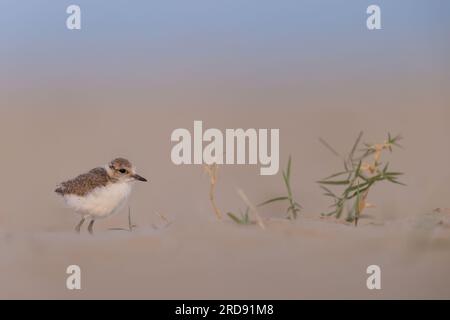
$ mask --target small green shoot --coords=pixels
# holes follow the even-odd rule
[[[284,183],[286,187],[287,191],[287,195],[273,198],[263,202],[257,206],[263,206],[274,202],[283,201],[287,201],[289,205],[286,212],[288,216],[288,219],[292,220],[297,219],[298,215],[302,208],[300,204],[294,200],[291,185],[291,155],[289,158],[286,170],[282,172],[283,176]]]
[[[227,214],[232,220],[238,224],[242,225],[246,225],[257,224],[261,229],[265,230],[265,224],[263,220],[259,214],[256,207],[249,199],[246,195],[243,190],[237,189],[238,194],[246,205],[246,210],[244,214],[241,210],[239,218],[235,213],[229,212]],[[255,219],[253,221],[250,217],[250,212]]]
[[[242,210],[240,210],[240,215],[238,216],[231,212],[228,212],[227,214],[232,220],[238,224],[243,225],[255,224],[254,223],[254,222],[250,220],[250,218],[249,213],[250,209],[248,206],[245,211],[246,212],[242,212]]]

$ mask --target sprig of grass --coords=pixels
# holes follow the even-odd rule
[[[250,220],[250,218],[249,213],[250,209],[251,208],[247,207],[244,213],[241,209],[240,212],[239,216],[238,216],[231,212],[228,212],[227,214],[232,220],[238,224],[243,225],[247,225],[254,224],[254,222]]]
[[[344,170],[329,176],[318,182],[324,193],[324,195],[333,199],[332,211],[323,215],[330,216],[341,217],[346,207],[349,207],[347,214],[347,221],[354,222],[356,226],[359,218],[365,209],[373,206],[367,202],[368,193],[375,185],[382,181],[403,185],[397,178],[404,173],[389,171],[389,163],[383,164],[381,158],[383,151],[388,150],[392,152],[394,146],[401,147],[398,142],[401,138],[401,136],[392,137],[389,133],[385,142],[378,144],[370,144],[364,143],[365,147],[359,150],[361,154],[358,157],[356,154],[364,132],[360,132],[352,147],[351,151],[344,159]],[[339,186],[344,187],[344,191],[339,196],[328,188],[332,186],[334,187]],[[328,149],[333,150],[333,154],[338,155],[323,139],[320,140]],[[371,156],[373,156],[372,162],[366,159]]]
[[[287,195],[273,198],[263,202],[257,206],[263,206],[275,202],[283,201],[287,201],[289,205],[286,211],[287,215],[288,215],[288,219],[296,219],[302,208],[300,204],[294,199],[292,191],[291,182],[291,155],[289,158],[286,170],[282,172],[284,183],[286,187],[287,191]]]
[[[245,225],[257,224],[260,228],[264,230],[265,226],[264,222],[259,213],[255,205],[250,201],[242,189],[237,189],[238,194],[246,205],[246,210],[244,213],[240,210],[240,216],[238,216],[232,212],[228,212],[227,214],[232,220],[238,224]],[[254,218],[255,219],[251,219],[250,214],[251,212]]]

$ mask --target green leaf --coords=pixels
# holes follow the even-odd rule
[[[284,170],[282,173],[284,182],[287,189],[288,187],[289,189],[289,181],[287,176]]]
[[[343,172],[339,172],[335,174],[329,176],[323,179],[323,180],[327,180],[340,176],[345,174],[349,174],[351,172],[347,171],[341,171]]]
[[[287,181],[290,182],[291,172],[291,156],[289,156],[289,158],[287,168],[287,174],[286,172],[287,177]]]
[[[360,213],[360,204],[361,198],[360,193],[360,189],[358,188],[356,192],[356,196],[355,207],[354,212],[355,210],[355,216],[358,217],[359,217]]]
[[[359,173],[358,177],[365,181],[366,182],[370,181],[369,180],[369,178],[364,175],[365,174]]]
[[[350,181],[348,180],[341,180],[339,181],[318,181],[317,183],[321,184],[332,185],[346,185],[350,183]]]
[[[242,224],[242,220],[237,217],[237,216],[230,212],[227,213],[227,214],[232,220],[238,224]]]
[[[371,185],[371,182],[365,182],[358,184],[350,187],[346,189],[346,192],[344,193],[348,193],[347,194],[358,189],[359,188],[365,188],[367,186]]]
[[[398,143],[398,141],[403,139],[404,138],[400,135],[398,135],[393,138],[388,136],[388,143],[389,143],[396,146],[400,148],[404,148]]]
[[[387,177],[387,180],[393,183],[398,184],[404,186],[405,186],[407,185],[403,183],[398,181],[399,180],[397,180],[393,178]]]
[[[288,200],[289,198],[286,196],[281,196],[283,197],[279,197],[273,198],[262,203],[257,206],[263,206],[273,202],[280,201]]]
[[[320,185],[320,188],[325,191],[325,195],[327,195],[331,197],[337,198],[337,196],[329,189],[322,185]]]
[[[286,173],[283,172],[283,176],[286,188],[288,193],[288,198],[290,202],[292,198],[292,192],[291,190],[289,178]]]
[[[355,152],[357,148],[357,147],[359,144],[363,135],[363,131],[361,131],[358,136],[354,144],[348,157],[351,161],[352,160]]]
[[[369,186],[364,187],[359,190],[360,193],[363,193],[368,190],[371,186],[372,185],[367,185]],[[349,200],[355,197],[356,196],[358,191],[356,191],[352,194],[347,196],[348,201]]]
[[[341,157],[339,153],[327,143],[324,139],[320,138],[319,137],[319,141],[332,153],[336,156],[339,157]]]
[[[340,218],[341,215],[343,211],[343,204],[342,204],[339,206],[338,207],[336,211],[336,217],[339,218]]]
[[[385,175],[390,176],[399,176],[405,174],[401,172],[386,172]]]

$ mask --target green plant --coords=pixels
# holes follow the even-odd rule
[[[250,220],[250,218],[249,213],[250,209],[248,206],[245,211],[246,212],[242,212],[242,210],[240,210],[240,215],[238,216],[231,212],[228,212],[227,214],[232,220],[238,224],[245,225],[254,224],[254,222]]]
[[[244,212],[240,211],[240,217],[231,212],[226,213],[232,220],[238,224],[244,225],[257,224],[261,229],[265,229],[265,224],[263,220],[258,212],[257,208],[249,199],[242,189],[237,189],[238,194],[246,205],[246,211]],[[251,212],[255,219],[251,221],[250,214]]]
[[[282,172],[283,176],[284,183],[286,187],[287,191],[287,195],[273,198],[263,202],[257,206],[263,206],[274,202],[283,201],[287,201],[289,205],[286,212],[288,216],[288,219],[296,219],[302,208],[300,204],[294,200],[291,185],[291,157],[290,155],[288,162],[286,170]]]
[[[344,170],[327,177],[318,182],[323,190],[325,191],[324,195],[333,198],[334,202],[332,211],[323,215],[330,216],[341,217],[346,206],[349,206],[347,212],[347,221],[354,222],[356,226],[363,211],[368,208],[373,206],[367,202],[368,194],[375,184],[384,181],[404,185],[396,179],[404,173],[388,171],[389,163],[383,164],[381,160],[382,153],[387,150],[392,152],[393,146],[401,147],[397,142],[402,138],[399,136],[392,137],[389,133],[386,142],[378,144],[364,144],[365,147],[360,151],[359,157],[356,154],[364,132],[360,132],[348,156],[343,158],[344,166]],[[344,187],[344,191],[338,196],[326,186],[340,186]],[[321,139],[320,141],[335,155],[340,156],[328,143]],[[373,156],[373,160],[368,160],[369,156]]]

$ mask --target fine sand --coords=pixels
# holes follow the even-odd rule
[[[2,289],[0,298],[82,298],[221,299],[292,299],[317,298],[450,298],[450,282],[448,273],[450,262],[450,224],[435,213],[421,217],[382,224],[364,222],[357,228],[333,222],[302,217],[294,223],[283,220],[266,221],[266,231],[256,226],[242,227],[206,219],[191,225],[172,224],[168,226],[138,228],[132,233],[124,231],[99,231],[95,237],[59,231],[14,234],[2,232],[0,236],[0,248],[4,254],[0,263]],[[82,272],[82,290],[70,291],[65,288],[66,268],[72,264],[80,265]],[[366,268],[374,263],[382,269],[382,290],[368,290],[366,286]]]

